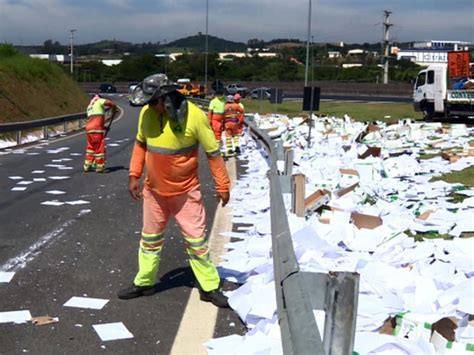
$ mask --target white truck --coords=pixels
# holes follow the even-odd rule
[[[469,62],[469,52],[466,57],[466,52],[448,52],[448,64],[433,64],[420,71],[417,76],[414,87],[413,99],[415,111],[419,111],[423,112],[424,118],[428,120],[435,118],[465,117],[474,118],[474,79],[471,78],[471,68]],[[453,84],[462,77],[466,82],[465,88],[459,89],[453,89]],[[463,54],[464,63],[461,63],[459,54]]]

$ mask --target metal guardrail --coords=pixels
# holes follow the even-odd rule
[[[32,121],[12,123],[8,123],[0,124],[0,134],[5,133],[16,132],[16,141],[17,145],[22,145],[22,131],[29,130],[37,128],[42,128],[43,132],[43,136],[42,139],[47,139],[49,136],[49,126],[56,126],[62,124],[64,125],[64,132],[67,133],[67,123],[74,121],[79,121],[79,128],[82,128],[81,120],[86,118],[86,112],[73,114],[41,119]]]
[[[281,140],[277,145],[267,133],[258,129],[253,123],[246,119],[245,123],[256,140],[265,147],[270,159],[270,169],[267,174],[270,182],[270,206],[272,241],[272,250],[278,315],[284,354],[315,354],[348,355],[353,353],[358,297],[359,275],[355,273],[345,272],[315,273],[311,272],[302,272],[299,268],[294,249],[284,203],[283,192],[290,192],[290,184],[293,161],[293,155],[284,152]],[[324,332],[323,337],[318,329],[313,310],[325,310]],[[281,175],[277,168],[277,161],[285,158],[285,173]],[[192,99],[197,103],[206,107],[210,101],[201,99]]]

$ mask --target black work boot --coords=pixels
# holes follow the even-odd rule
[[[151,286],[137,286],[133,284],[129,287],[125,289],[120,290],[117,294],[118,298],[126,300],[143,296],[150,296],[156,293],[155,285]]]
[[[200,299],[201,301],[210,302],[216,306],[220,308],[229,308],[228,300],[226,296],[218,289],[215,290],[207,292],[200,290],[199,289],[200,295]]]
[[[242,152],[241,151],[240,147],[236,147],[235,150],[235,154],[238,155]]]

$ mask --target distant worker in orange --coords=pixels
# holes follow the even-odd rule
[[[223,123],[224,115],[224,111],[226,100],[225,101],[224,91],[222,87],[217,87],[214,98],[211,100],[208,109],[208,115],[209,121],[215,136],[216,141],[221,148],[222,143],[221,138],[222,140],[222,132],[224,129],[224,121]]]
[[[242,118],[240,123],[238,127],[238,134],[241,136],[244,130],[244,126],[243,124],[245,113],[245,108],[243,104],[243,103],[240,102],[241,96],[238,92],[234,96],[234,102],[238,104],[242,109]]]
[[[231,156],[235,154],[240,154],[240,137],[238,132],[238,128],[241,124],[243,120],[243,111],[240,105],[234,102],[234,95],[228,95],[227,98],[224,111],[225,140],[226,142],[226,156]]]
[[[87,118],[86,129],[87,141],[86,154],[83,168],[84,172],[88,172],[94,169],[97,173],[101,173],[105,172],[105,160],[106,148],[105,137],[108,130],[105,126],[105,115],[107,110],[112,110],[112,120],[117,111],[116,105],[109,99],[102,98],[100,95],[95,95],[91,100],[87,108]]]

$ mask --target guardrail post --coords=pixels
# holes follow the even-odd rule
[[[66,134],[67,132],[67,121],[65,121],[63,125],[63,133]]]
[[[48,126],[44,126],[43,129],[43,139],[48,139],[49,135],[48,130]]]
[[[22,139],[22,134],[21,130],[18,130],[16,133],[16,141],[17,145],[21,145]]]
[[[358,302],[359,284],[359,274],[348,272],[329,272],[327,277],[326,298],[326,310],[324,333],[323,343],[324,343],[325,354],[332,355],[351,355],[353,351],[355,333]]]
[[[286,149],[284,153],[285,157],[285,161],[284,174],[287,175],[291,176],[292,174],[294,157],[294,153],[293,149],[289,148],[290,149]]]
[[[292,212],[296,214],[299,217],[305,217],[305,174],[296,174],[292,176],[291,192],[292,196]]]

